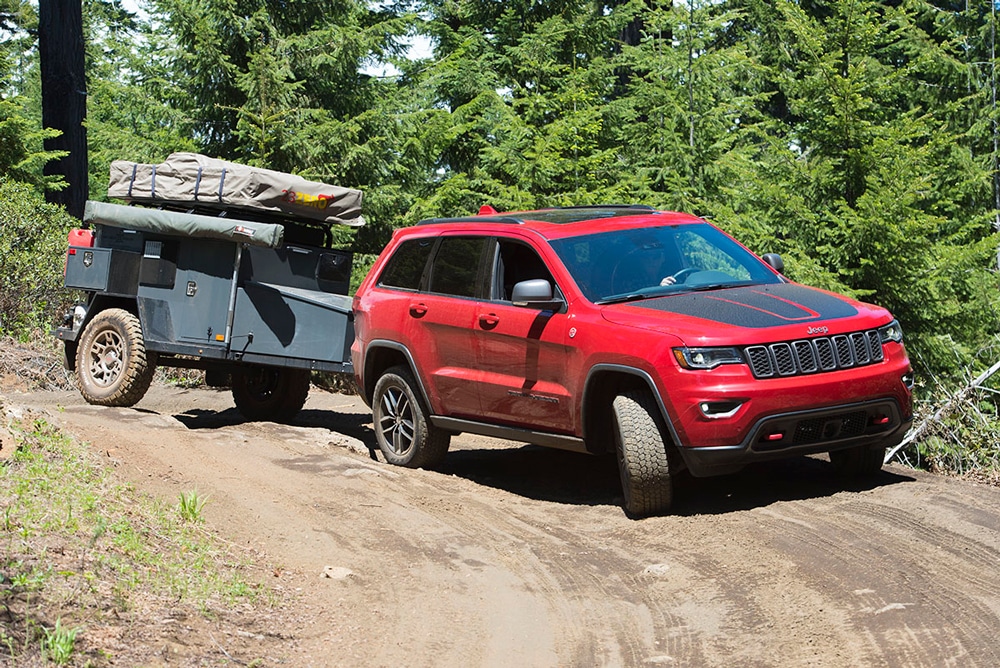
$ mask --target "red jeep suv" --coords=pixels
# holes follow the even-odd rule
[[[388,463],[412,467],[434,467],[445,457],[452,434],[467,432],[594,454],[616,451],[627,513],[638,516],[668,511],[672,501],[672,477],[684,468],[697,477],[733,472],[752,461],[823,452],[846,474],[873,474],[881,470],[885,448],[899,442],[911,421],[912,372],[898,324],[887,310],[784,279],[780,256],[769,254],[760,259],[712,224],[690,215],[636,206],[595,206],[500,214],[487,207],[475,217],[431,220],[397,231],[359,288],[354,300],[355,334],[352,356],[357,383],[373,412],[377,441]]]

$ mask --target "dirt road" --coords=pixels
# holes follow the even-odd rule
[[[614,461],[466,436],[455,438],[443,472],[398,469],[372,460],[367,450],[374,445],[369,412],[358,399],[315,390],[294,426],[243,422],[226,391],[155,386],[133,410],[89,407],[75,391],[7,395],[7,403],[29,405],[119,463],[119,470],[141,488],[171,500],[193,489],[212,499],[204,510],[210,524],[231,540],[253,547],[296,576],[302,602],[295,619],[276,620],[289,644],[288,666],[1000,666],[1000,489],[890,466],[872,483],[848,489],[822,458],[802,458],[716,479],[683,481],[675,515],[632,521],[622,513]]]

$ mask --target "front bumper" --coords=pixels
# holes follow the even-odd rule
[[[890,447],[900,442],[912,421],[912,416],[903,415],[897,402],[891,398],[769,416],[753,425],[747,438],[737,445],[678,448],[688,470],[697,478],[732,473],[753,462],[859,447]]]

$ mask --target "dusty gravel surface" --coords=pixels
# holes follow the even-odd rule
[[[142,489],[170,500],[193,488],[210,497],[206,520],[229,540],[259,552],[290,591],[301,590],[295,608],[275,617],[256,655],[264,665],[332,666],[1000,666],[1000,488],[890,466],[869,484],[850,486],[820,457],[752,468],[724,479],[682,480],[675,515],[635,521],[623,515],[614,461],[461,435],[455,439],[442,472],[399,469],[372,459],[371,415],[358,398],[314,390],[294,425],[245,422],[226,391],[186,389],[156,384],[134,409],[89,407],[75,391],[8,392],[4,403],[31,406],[105,455]],[[150,665],[173,665],[166,651]]]

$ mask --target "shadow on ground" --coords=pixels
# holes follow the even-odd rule
[[[527,498],[571,505],[621,505],[622,497],[617,465],[614,456],[592,456],[528,445],[505,448],[452,449],[439,470],[443,475],[452,475]],[[838,474],[824,457],[796,457],[790,459],[754,464],[735,474],[710,478],[694,478],[685,473],[676,477],[674,506],[670,514],[681,515],[721,514],[767,506],[777,502],[830,496],[843,491],[863,491],[914,480],[908,476],[885,470],[872,478],[852,479]],[[344,413],[335,411],[308,409],[300,412],[290,424],[294,426],[322,428],[357,439],[366,445],[373,460],[377,460],[378,449],[369,413]],[[244,424],[249,422],[236,408],[220,411],[193,409],[173,416],[189,429],[208,429]]]
[[[612,456],[597,457],[531,446],[522,446],[515,449],[450,451],[440,471],[444,474],[457,476],[528,498],[567,504],[590,505],[621,505],[622,497],[616,461]],[[817,457],[797,457],[789,459],[751,465],[739,473],[711,478],[694,478],[684,472],[675,479],[675,502],[671,514],[684,515],[721,514],[767,506],[780,501],[800,500],[829,496],[841,491],[864,491],[915,479],[889,470],[867,479],[851,479],[837,473],[827,460]]]

